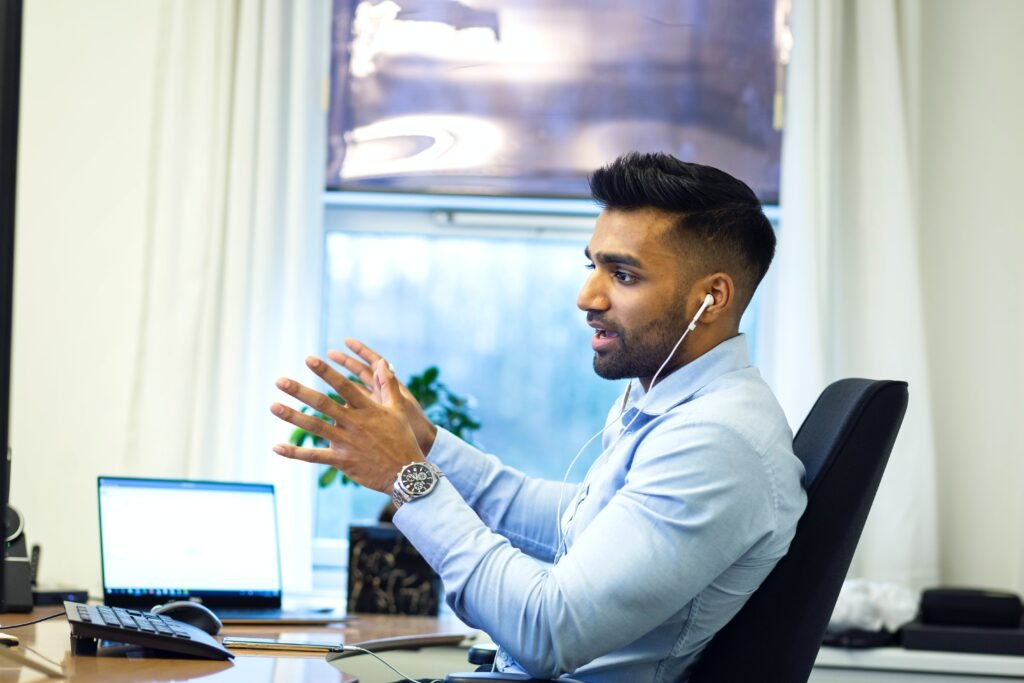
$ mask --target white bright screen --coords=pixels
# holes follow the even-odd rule
[[[280,591],[274,492],[271,486],[254,485],[248,486],[191,482],[129,482],[101,480],[100,499],[104,584],[106,589],[193,589],[235,591]]]

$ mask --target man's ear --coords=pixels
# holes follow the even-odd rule
[[[706,309],[701,317],[701,322],[708,323],[714,323],[734,316],[737,302],[735,285],[731,276],[723,272],[717,272],[699,280],[696,286],[697,296],[702,300],[706,294],[711,294],[715,302]]]

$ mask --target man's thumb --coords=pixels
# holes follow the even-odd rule
[[[381,395],[383,405],[394,405],[400,396],[400,391],[397,380],[387,361],[383,359],[377,361],[374,371],[374,380]]]

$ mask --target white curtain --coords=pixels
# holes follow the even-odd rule
[[[852,376],[909,381],[910,397],[908,411],[848,576],[897,582],[917,589],[938,579],[935,460],[918,255],[918,222],[915,192],[915,129],[917,74],[917,6],[913,0],[793,0],[792,26],[793,52],[787,76],[779,241],[762,333],[764,370],[795,429],[824,387],[834,380]]]
[[[304,376],[302,358],[317,349],[323,254],[320,197],[324,176],[325,124],[323,88],[327,76],[326,41],[329,24],[329,0],[165,0],[158,46],[147,219],[144,226],[146,246],[142,270],[143,312],[140,329],[123,330],[139,336],[139,357],[124,360],[134,365],[133,399],[122,471],[159,475],[274,482],[278,487],[285,587],[291,591],[311,588],[312,485],[316,478],[307,465],[282,461],[270,451],[272,444],[287,437],[288,430],[269,414],[268,405],[278,397],[272,381],[279,375]]]

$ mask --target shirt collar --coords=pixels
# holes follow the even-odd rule
[[[745,335],[740,334],[720,343],[702,355],[657,382],[650,392],[650,398],[639,405],[647,393],[638,381],[633,381],[627,408],[643,407],[641,412],[649,416],[660,415],[687,400],[703,387],[724,374],[750,366]]]

